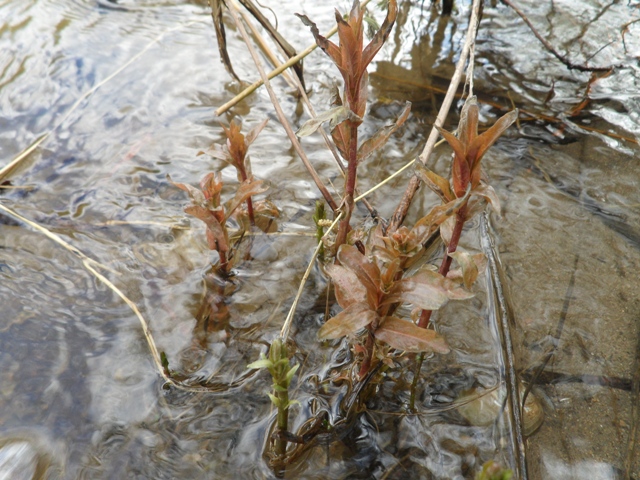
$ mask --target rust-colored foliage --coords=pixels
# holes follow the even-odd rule
[[[376,33],[370,42],[364,48],[364,28],[363,21],[365,11],[360,8],[359,0],[355,0],[346,21],[336,9],[335,15],[338,26],[339,46],[320,34],[316,24],[303,15],[298,15],[306,25],[310,27],[318,46],[331,58],[338,68],[344,81],[344,96],[342,100],[337,95],[336,100],[339,105],[346,105],[357,117],[350,117],[350,122],[358,124],[362,121],[352,119],[357,118],[362,119],[365,113],[368,89],[368,77],[367,68],[388,37],[397,16],[397,7],[396,0],[390,0],[387,15],[381,27]],[[349,122],[342,122],[332,132],[333,139],[338,149],[347,160],[351,161],[349,152],[352,133]]]
[[[353,335],[367,326],[374,337],[394,348],[412,352],[431,351],[447,353],[449,350],[444,340],[433,331],[426,331],[419,328],[411,321],[388,315],[390,305],[396,303],[411,303],[420,308],[439,308],[451,299],[464,299],[473,296],[455,282],[431,271],[422,271],[410,277],[396,280],[397,266],[396,262],[375,261],[360,253],[356,247],[345,244],[340,247],[338,254],[339,265],[328,266],[328,272],[335,285],[337,301],[344,310],[326,322],[320,330],[318,335],[322,339],[333,339],[348,335]]]
[[[518,110],[514,110],[501,117],[490,129],[478,136],[478,121],[479,111],[476,96],[468,98],[463,107],[459,124],[457,138],[450,132],[438,127],[438,130],[451,146],[455,154],[452,169],[453,190],[457,198],[464,196],[470,183],[472,190],[479,186],[481,175],[481,159],[486,152],[510,125],[516,121]]]
[[[199,155],[204,153],[233,165],[236,169],[239,181],[242,182],[236,195],[227,209],[227,218],[231,215],[241,203],[246,202],[246,215],[251,225],[257,226],[264,231],[271,231],[274,224],[273,220],[277,215],[277,210],[271,204],[259,205],[254,206],[251,196],[266,191],[261,186],[262,182],[255,179],[252,174],[250,160],[247,154],[250,147],[267,123],[268,118],[248,132],[245,137],[241,132],[241,124],[233,120],[228,127],[221,125],[227,137],[225,146],[214,144],[207,152],[199,152]],[[244,223],[240,218],[240,223]]]

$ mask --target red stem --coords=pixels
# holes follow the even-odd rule
[[[466,219],[467,207],[466,202],[458,211],[456,214],[456,221],[451,239],[440,267],[439,272],[441,275],[446,276],[449,271],[452,261],[452,257],[448,254],[455,252],[457,248],[461,235],[462,230]],[[432,312],[432,310],[422,310],[418,325],[419,327],[424,328],[428,326]]]
[[[357,175],[357,153],[358,131],[357,133],[358,124],[348,121],[350,132],[349,157],[348,162],[347,175],[345,187],[345,213],[344,218],[340,221],[339,228],[336,240],[336,249],[346,242],[346,238],[350,225],[350,219],[354,204],[354,197]]]
[[[253,206],[251,196],[246,201],[247,206],[247,210],[251,226],[255,226],[255,222]],[[246,171],[243,165],[239,164],[238,163],[237,168],[240,173],[243,182],[245,182],[248,178]]]

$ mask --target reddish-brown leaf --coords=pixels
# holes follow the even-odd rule
[[[450,350],[444,339],[439,335],[435,331],[421,328],[409,321],[394,317],[386,317],[383,322],[380,328],[375,331],[375,337],[379,340],[383,341],[395,349],[418,353],[419,352],[435,352],[444,354],[449,353]]]
[[[443,202],[447,203],[455,199],[455,196],[452,191],[449,181],[429,169],[420,163],[418,163],[416,167],[416,173],[421,180],[435,193],[440,197]]]
[[[377,266],[358,250],[355,246],[344,244],[340,246],[337,254],[337,258],[340,263],[355,274],[360,282],[366,289],[370,304],[373,308],[377,307],[377,302],[380,291],[380,272]]]
[[[209,241],[209,247],[212,249],[217,249],[224,252],[228,251],[228,243],[226,233],[224,229],[216,218],[213,212],[208,209],[198,205],[192,205],[184,209],[185,212],[203,221],[208,226],[208,236],[212,237]],[[213,244],[212,240],[216,242],[216,245],[211,246]]]
[[[515,122],[518,116],[518,110],[516,109],[509,112],[503,116],[490,128],[475,139],[468,148],[469,153],[473,152],[475,160],[479,161],[486,152],[504,132],[505,130]]]
[[[268,118],[250,130],[247,134],[245,138],[245,140],[247,148],[252,144],[260,133],[264,128],[268,122]]]
[[[479,111],[476,98],[477,97],[473,96],[472,97],[468,97],[462,109],[460,118],[457,137],[467,149],[477,136]]]
[[[438,273],[428,270],[423,270],[418,273],[410,277],[401,280],[395,283],[389,295],[385,297],[383,304],[396,303],[401,302],[406,303],[410,303],[425,310],[435,310],[440,308],[451,299],[465,299],[473,297],[472,293],[465,290],[460,287],[454,282],[445,278]]]
[[[329,339],[336,339],[351,334],[355,333],[373,322],[378,316],[376,312],[370,309],[366,303],[355,303],[327,321],[320,329],[317,336],[322,340]]]
[[[201,191],[194,187],[188,184],[173,182],[168,174],[167,177],[168,181],[178,188],[188,193],[189,196],[193,203],[198,205],[202,205],[205,203],[205,199],[204,195]]]
[[[317,44],[334,62],[339,67],[341,67],[342,61],[342,55],[338,46],[320,34],[316,24],[305,15],[299,14],[294,14],[299,17],[306,26],[310,27],[312,33]]]
[[[226,218],[228,218],[232,215],[236,208],[252,196],[265,192],[269,188],[263,186],[263,180],[253,180],[251,181],[247,181],[241,184],[236,192],[235,196],[228,202],[227,201],[225,210],[226,214]]]
[[[365,303],[367,300],[367,291],[365,287],[360,281],[354,272],[342,266],[336,265],[328,265],[327,272],[330,276],[335,286],[335,293],[338,304],[344,309],[356,303]]]
[[[369,44],[366,46],[362,55],[362,60],[363,68],[365,68],[369,65],[388,37],[396,19],[397,13],[397,4],[396,0],[389,0],[388,11],[384,21],[380,29],[376,33]]]
[[[358,162],[360,163],[386,144],[392,134],[396,132],[404,123],[410,114],[411,106],[411,102],[407,102],[403,110],[395,122],[380,129],[370,138],[361,145],[358,151]]]

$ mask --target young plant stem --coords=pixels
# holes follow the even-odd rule
[[[255,228],[255,220],[252,200],[250,196],[246,201],[248,215],[251,226]],[[242,181],[244,182],[248,180],[248,176],[245,167],[239,164],[238,169],[240,173]]]
[[[301,146],[282,109],[276,95],[271,86],[269,80],[256,51],[252,44],[247,32],[242,23],[235,8],[229,8],[229,12],[233,19],[235,24],[238,29],[257,68],[263,81],[275,110],[277,116],[292,144],[296,152],[300,157],[316,185],[332,210],[335,212],[338,207],[332,196],[313,167]],[[235,5],[231,2],[230,5]]]
[[[435,126],[442,127],[459,86],[470,51],[474,47],[476,34],[479,21],[479,11],[483,0],[473,0],[471,16],[467,33],[460,57],[451,80],[446,94],[435,122],[419,160],[420,160],[425,166],[434,148],[439,134]],[[391,218],[388,230],[391,233],[395,232],[403,222],[414,196],[420,185],[420,179],[414,174],[408,184],[403,196]]]
[[[349,157],[345,187],[345,191],[344,204],[345,214],[343,219],[340,223],[336,241],[336,251],[342,244],[346,242],[346,237],[350,227],[350,220],[354,204],[354,197],[357,175],[357,159],[358,125],[354,122],[348,121],[350,133]]]
[[[286,453],[287,443],[288,443],[284,436],[279,434],[288,432],[288,420],[289,400],[288,389],[283,391],[278,391],[277,395],[279,402],[277,417],[277,427],[278,433],[275,449],[276,453],[279,458],[284,458]]]
[[[456,214],[456,220],[452,236],[439,269],[440,274],[446,277],[451,266],[452,258],[450,254],[456,251],[464,224],[466,219],[467,203],[465,203],[458,211]],[[425,329],[428,325],[432,314],[432,310],[423,310],[419,319],[418,326]]]

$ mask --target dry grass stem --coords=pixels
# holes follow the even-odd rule
[[[36,230],[78,257],[82,261],[83,267],[125,302],[137,317],[140,323],[155,365],[158,372],[165,382],[183,391],[196,392],[210,392],[216,390],[203,386],[191,386],[178,382],[167,375],[162,365],[161,358],[155,342],[151,333],[148,323],[139,310],[134,302],[130,299],[117,287],[107,278],[99,272],[96,268],[104,269],[119,276],[119,273],[111,269],[89,257],[79,250],[68,243],[59,236],[40,225],[22,216],[4,205],[0,204],[0,209],[9,215],[13,217]]]
[[[442,127],[455,97],[459,85],[468,59],[471,51],[475,44],[475,39],[479,21],[479,11],[483,0],[473,0],[471,15],[469,23],[469,27],[467,31],[461,54],[435,122],[424,148],[418,159],[425,165],[433,151],[439,134],[435,126]],[[391,218],[389,228],[391,232],[395,231],[402,223],[417,189],[419,188],[420,180],[415,174],[411,179],[402,199]]]
[[[238,103],[250,95],[261,86],[264,84],[263,78],[255,82],[241,92],[228,102],[218,108],[214,113],[218,116],[223,114]],[[314,42],[301,52],[284,63],[279,67],[273,70],[267,74],[267,78],[271,79],[277,76],[307,56],[317,48],[317,44]],[[337,26],[335,26],[324,35],[328,39],[337,32]],[[361,3],[361,7],[364,8],[371,0],[366,0]]]
[[[296,295],[283,325],[280,336],[285,342],[287,339],[290,331],[290,327],[297,307],[298,302],[302,294],[304,287],[313,267],[313,266],[323,244],[322,240],[324,240],[335,227],[341,219],[343,215],[342,211],[328,228],[326,232],[318,243],[313,253],[312,257],[302,278]]]

